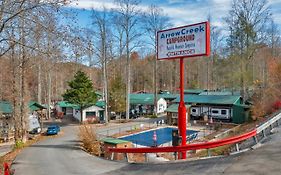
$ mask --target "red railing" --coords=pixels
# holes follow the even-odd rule
[[[111,152],[122,153],[151,153],[170,152],[178,152],[192,150],[206,149],[213,148],[230,144],[234,144],[248,139],[257,135],[257,133],[256,129],[238,136],[233,137],[220,140],[207,142],[203,143],[198,143],[188,144],[184,146],[179,146],[159,147],[154,147],[134,148],[111,148],[107,149]]]

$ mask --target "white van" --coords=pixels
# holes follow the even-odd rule
[[[36,134],[41,132],[41,130],[39,120],[37,116],[33,114],[32,114],[30,115],[29,116],[29,121],[28,132],[32,134]]]

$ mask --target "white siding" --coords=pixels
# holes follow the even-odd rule
[[[73,108],[73,117],[78,120],[81,121],[81,119],[80,110],[76,109]]]
[[[83,111],[83,119],[82,123],[83,122],[87,121],[86,114],[86,112],[96,112],[96,116],[99,120],[100,116],[100,111],[101,111],[105,110],[97,106],[93,105],[94,106],[91,106],[87,108],[86,107]],[[80,121],[81,121],[81,117],[80,110],[77,110],[73,109],[73,114],[74,118],[75,118]]]
[[[166,100],[165,100],[162,98],[160,98],[157,103],[158,107],[157,108],[157,113],[163,113],[167,108],[167,104]]]
[[[191,107],[190,111],[191,109],[191,115],[196,117],[199,116],[200,116],[199,109],[199,107]]]

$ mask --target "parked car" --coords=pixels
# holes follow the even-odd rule
[[[116,120],[116,113],[112,111],[110,113],[110,120]]]
[[[60,127],[57,125],[51,125],[49,126],[48,126],[46,134],[49,135],[55,135],[59,133],[60,131]]]

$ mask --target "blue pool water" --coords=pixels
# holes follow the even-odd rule
[[[159,145],[163,144],[164,143],[171,142],[172,140],[172,130],[175,130],[175,128],[171,128],[167,127],[168,128],[162,128],[145,132],[140,133],[131,135],[130,136],[120,137],[120,139],[130,141],[136,144],[146,146],[154,146],[155,144],[153,138],[154,131],[156,131],[157,139],[156,144]],[[187,130],[186,134],[187,136],[198,132],[198,131],[191,130]]]

